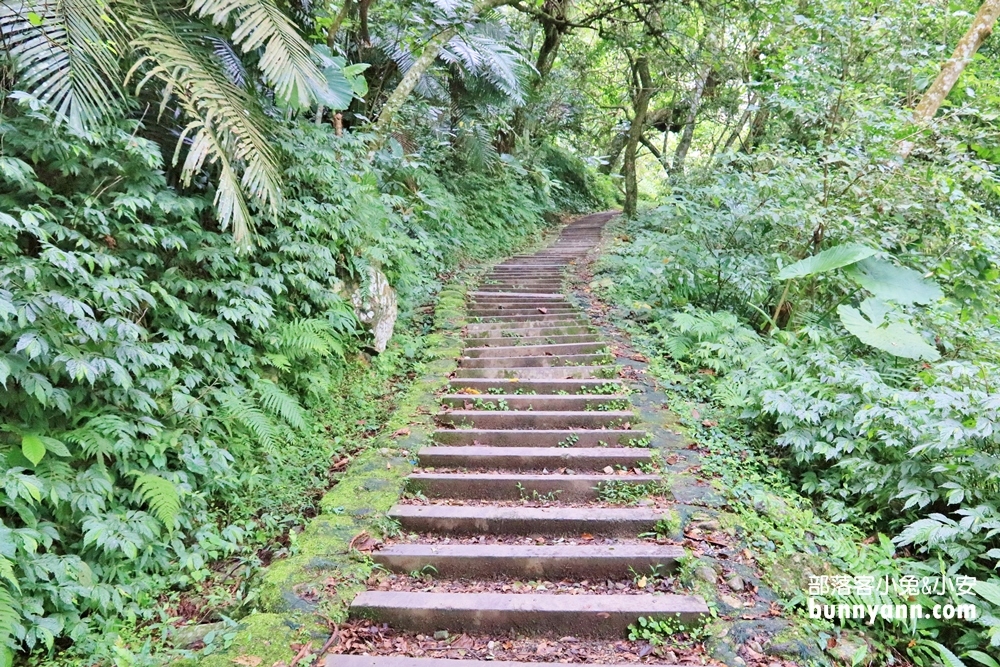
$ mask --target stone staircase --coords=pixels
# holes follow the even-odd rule
[[[584,313],[561,293],[566,268],[596,246],[608,215],[586,217],[567,226],[554,244],[537,254],[515,257],[495,267],[470,296],[465,353],[443,397],[433,444],[418,451],[419,469],[408,478],[410,497],[395,505],[389,514],[412,539],[394,541],[371,555],[375,562],[390,573],[426,573],[438,585],[366,590],[354,599],[349,613],[414,634],[456,633],[621,639],[638,617],[677,617],[687,624],[710,612],[701,597],[660,591],[603,589],[595,593],[585,587],[567,595],[538,586],[516,592],[479,591],[470,582],[502,578],[517,581],[630,581],[639,573],[670,571],[684,553],[681,547],[638,538],[655,531],[663,513],[654,503],[616,505],[600,500],[601,485],[648,485],[661,481],[635,412],[605,343]],[[420,657],[331,655],[326,664],[348,667],[458,667],[468,661]]]

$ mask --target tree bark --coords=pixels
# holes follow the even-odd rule
[[[542,9],[543,15],[536,15],[541,25],[543,37],[535,63],[535,71],[530,77],[525,102],[515,109],[509,129],[499,135],[498,146],[502,152],[512,153],[515,147],[517,138],[523,136],[528,137],[533,134],[535,128],[530,126],[528,110],[531,104],[537,100],[554,65],[564,35],[568,29],[564,22],[573,0],[545,0]]]
[[[406,72],[381,109],[375,124],[376,129],[380,130],[388,128],[396,114],[414,89],[422,76],[433,63],[444,46],[459,31],[456,25],[436,34],[425,46],[421,54]],[[480,0],[473,5],[470,18],[474,18],[490,10],[517,1],[515,0]]]
[[[637,147],[643,133],[650,99],[653,93],[651,78],[647,59],[643,57],[638,59],[634,67],[634,73],[638,85],[635,97],[633,117],[624,149],[624,168],[625,191],[624,214],[630,218],[636,217],[637,209],[637,188],[636,161]]]
[[[1000,15],[1000,0],[984,0],[969,29],[958,43],[950,59],[943,64],[938,76],[924,94],[914,111],[912,121],[916,127],[926,126],[933,118],[961,75],[967,65],[992,31]],[[915,145],[913,141],[907,140],[901,143],[899,157],[905,160],[912,151]]]
[[[329,27],[327,31],[327,46],[333,51],[336,41],[336,36],[351,7],[353,0],[344,0],[342,7]]]
[[[739,137],[751,116],[751,109],[749,106],[744,112],[739,121],[722,148],[722,153],[728,152],[737,139]]]
[[[698,78],[690,99],[689,109],[682,134],[675,153],[674,161],[670,171],[674,174],[683,173],[684,163],[693,140],[693,133],[705,86],[712,71],[711,64],[706,64]]]
[[[628,140],[629,132],[624,130],[614,136],[606,152],[607,161],[598,168],[601,173],[609,174],[614,171],[623,150]],[[649,127],[664,124],[668,125],[666,132],[670,131],[669,127],[677,110],[672,106],[657,109],[647,113],[643,132]]]

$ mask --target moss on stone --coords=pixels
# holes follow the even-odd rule
[[[257,613],[240,620],[240,630],[231,646],[225,651],[203,657],[198,664],[202,667],[232,667],[234,658],[244,656],[261,658],[260,665],[272,665],[278,662],[289,663],[295,654],[290,647],[292,643],[311,640],[309,626],[280,614]]]

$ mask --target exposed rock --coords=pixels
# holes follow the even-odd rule
[[[695,578],[699,579],[712,585],[716,585],[718,578],[715,569],[707,565],[701,565],[695,569],[693,573]]]
[[[742,577],[741,578],[738,574],[734,574],[727,580],[727,584],[731,590],[738,592],[745,590],[745,583]]]
[[[199,642],[203,642],[207,635],[225,628],[227,624],[223,622],[212,623],[186,626],[171,630],[170,635],[170,640],[175,647],[183,648]]]
[[[730,595],[726,594],[720,594],[719,597],[720,601],[730,608],[737,609],[742,609],[745,605],[743,601],[735,596]]]
[[[435,640],[441,641],[448,639],[449,635],[448,631],[444,630],[440,630],[435,632],[433,636]]]
[[[369,325],[374,336],[374,349],[379,352],[384,351],[388,342],[392,335],[398,312],[396,294],[385,275],[375,267],[369,267],[367,281],[361,286],[351,290],[351,301],[358,319],[363,323]]]
[[[827,643],[827,652],[839,662],[846,664],[854,664],[854,657],[864,650],[870,652],[870,648],[866,639],[860,636],[846,633],[842,633],[836,640],[835,645],[831,647]]]

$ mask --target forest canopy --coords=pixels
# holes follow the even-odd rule
[[[949,572],[988,582],[969,597],[981,611],[979,623],[877,628],[880,654],[919,664],[1000,665],[1000,391],[1000,58],[994,30],[1000,2],[819,0],[333,0],[5,0],[0,9],[0,662],[88,659],[90,664],[144,664],[158,660],[159,633],[181,591],[210,590],[209,618],[240,617],[255,608],[255,574],[291,549],[288,537],[330,485],[330,465],[386,421],[394,392],[419,370],[430,302],[454,271],[515,252],[567,214],[621,207],[625,213],[592,287],[617,306],[619,318],[668,372],[662,377],[718,411],[734,439],[827,521],[850,527],[857,539],[827,547],[843,572]],[[372,334],[352,306],[351,291],[366,289],[383,275],[400,302],[396,332],[388,351],[372,356]],[[241,583],[218,595],[221,562],[231,563]]]

